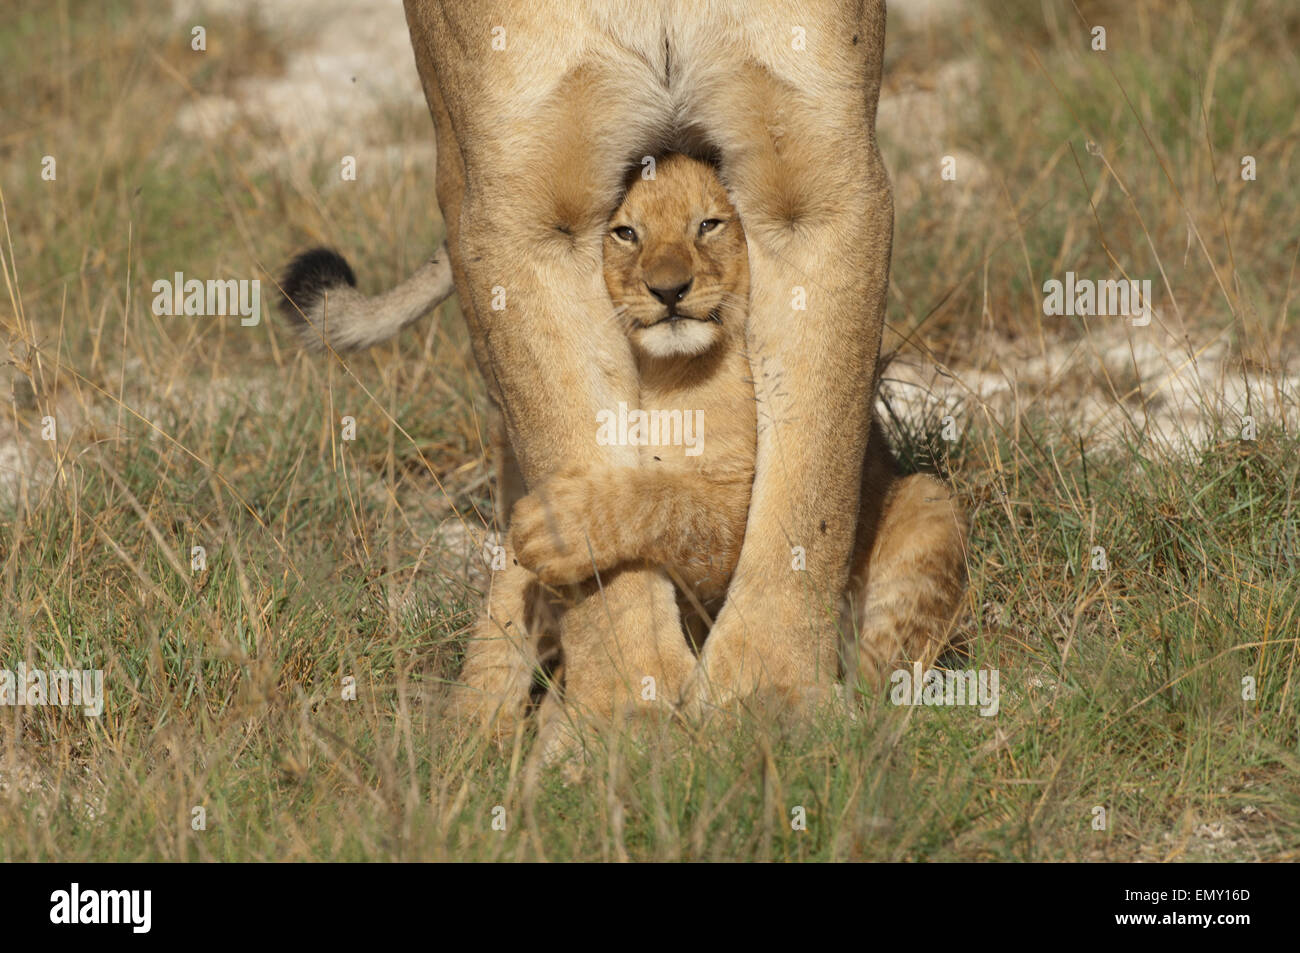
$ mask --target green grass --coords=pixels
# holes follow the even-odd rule
[[[944,151],[959,147],[982,158],[990,175],[974,196],[977,210],[955,215],[950,188],[924,182],[918,200],[899,211],[894,268],[890,322],[901,334],[923,323],[923,345],[945,359],[959,353],[969,329],[987,321],[1015,338],[1043,334],[1042,282],[1070,270],[1083,277],[1152,277],[1166,312],[1195,326],[1232,324],[1244,350],[1276,360],[1296,346],[1295,322],[1285,320],[1294,291],[1296,251],[1300,244],[1300,182],[1295,149],[1300,133],[1293,92],[1300,84],[1300,8],[1284,0],[1221,4],[1218,0],[1145,0],[1141,3],[1081,2],[1041,3],[1036,0],[989,0],[974,6],[966,29],[897,38],[890,63],[900,84],[934,69],[935,55],[972,58],[977,69],[976,95],[951,102],[956,128]],[[1078,319],[1054,319],[1047,333],[1087,334]],[[1092,51],[1089,29],[1097,24],[1107,27],[1107,51]],[[1242,181],[1242,157],[1256,158],[1257,179]],[[938,155],[918,158],[937,171]]]
[[[689,729],[648,723],[592,739],[583,784],[532,766],[531,727],[498,745],[444,723],[436,712],[482,598],[457,557],[431,542],[444,519],[492,514],[481,435],[484,394],[452,307],[392,345],[338,362],[301,356],[275,324],[152,316],[148,283],[171,272],[270,279],[292,250],[321,239],[343,247],[371,290],[409,272],[439,237],[430,168],[377,168],[349,189],[323,187],[334,167],[324,158],[299,179],[257,164],[262,131],[238,125],[220,146],[176,137],[172,123],[191,91],[232,90],[242,72],[274,74],[287,54],[254,22],[209,20],[210,56],[202,60],[142,3],[19,3],[0,12],[0,182],[6,210],[0,312],[16,379],[30,380],[36,398],[5,405],[0,438],[30,455],[23,492],[0,513],[0,666],[103,668],[108,702],[99,720],[54,708],[0,708],[0,860],[1094,860],[1300,859],[1300,435],[1264,419],[1257,440],[1240,440],[1238,420],[1214,420],[1218,437],[1193,454],[1161,457],[1135,437],[1107,444],[1032,409],[1015,419],[966,413],[959,443],[940,441],[936,420],[893,426],[903,460],[946,471],[973,514],[967,665],[1000,671],[1001,711],[892,706],[884,695],[862,698],[857,717],[781,723],[742,713]],[[1289,276],[1300,234],[1294,167],[1295,16],[1286,4],[1257,0],[1221,31],[1216,3],[1102,5],[1113,38],[1141,44],[1105,61],[1138,105],[1135,118],[1105,64],[1088,60],[1068,4],[1048,23],[1038,3],[986,4],[951,35],[895,34],[889,68],[921,75],[930,54],[978,57],[984,77],[967,134],[994,174],[991,199],[960,218],[927,194],[900,211],[891,324],[930,352],[960,351],[979,329],[985,282],[1000,330],[1038,334],[1035,275],[1106,268],[1088,198],[1103,171],[1082,143],[1091,136],[1138,197],[1135,210],[1112,185],[1097,209],[1113,252],[1147,274],[1144,221],[1197,329],[1231,327],[1278,366],[1296,339]],[[1238,51],[1219,65],[1208,133],[1222,179],[1246,139],[1270,170],[1249,188],[1224,180],[1226,219],[1210,177],[1199,97],[1214,50]],[[428,139],[427,116],[399,108],[384,116],[396,141]],[[1188,257],[1181,193],[1211,252]],[[1141,124],[1174,172],[1176,191],[1153,160]],[[60,421],[54,446],[35,437],[46,413]],[[60,158],[57,184],[38,178],[43,154]],[[338,440],[342,415],[357,417],[357,441]],[[207,570],[190,572],[193,545],[206,548]],[[1235,266],[1227,297],[1207,288]],[[1039,176],[1068,139],[1089,183],[1067,152]],[[1094,547],[1104,547],[1109,570],[1091,569]],[[206,808],[207,830],[191,829],[193,808]],[[355,678],[356,700],[343,700],[343,678]],[[1143,16],[1173,33],[1142,33]],[[1054,69],[1055,89],[1028,54]],[[799,806],[808,829],[790,829]]]

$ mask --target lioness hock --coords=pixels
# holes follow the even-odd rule
[[[416,61],[437,132],[437,196],[447,225],[446,251],[395,291],[372,301],[353,292],[347,264],[329,255],[303,260],[288,286],[309,322],[328,341],[368,344],[367,320],[385,336],[445,294],[450,267],[480,368],[507,435],[498,512],[563,468],[638,467],[638,448],[593,440],[596,413],[638,400],[637,364],[603,287],[601,261],[606,222],[619,202],[627,166],[668,151],[713,155],[748,236],[750,299],[747,341],[759,421],[753,485],[743,542],[727,596],[698,661],[683,636],[672,583],[660,570],[630,567],[611,572],[561,615],[567,697],[595,716],[676,700],[693,709],[762,691],[791,701],[820,698],[838,671],[836,628],[857,540],[862,499],[865,452],[881,435],[871,415],[892,236],[892,196],[873,133],[885,28],[883,0],[812,0],[794,7],[779,0],[406,0],[406,10]],[[658,686],[652,702],[639,692],[648,677]],[[804,568],[791,571],[796,547]],[[484,711],[499,703],[484,695]]]

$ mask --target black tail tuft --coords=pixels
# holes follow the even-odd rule
[[[279,303],[281,312],[291,323],[304,324],[304,315],[319,302],[326,291],[344,284],[356,287],[356,278],[346,259],[333,250],[321,247],[302,252],[291,260],[281,280],[282,298]]]

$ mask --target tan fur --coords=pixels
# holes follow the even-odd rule
[[[748,273],[744,232],[720,182],[706,163],[671,155],[659,164],[656,180],[635,182],[613,219],[605,242],[604,277],[617,313],[639,356],[641,409],[698,409],[706,425],[700,455],[690,457],[678,446],[641,446],[641,466],[562,473],[516,504],[510,536],[518,563],[549,584],[577,583],[630,561],[668,569],[698,617],[694,631],[706,631],[737,565],[748,509],[756,445],[754,391],[744,350]],[[863,497],[876,503],[859,510],[854,561],[844,599],[850,612],[845,667],[867,685],[879,685],[884,668],[906,659],[931,660],[946,646],[965,581],[965,521],[942,482],[924,475],[902,476],[878,426],[868,447],[862,478]],[[646,328],[661,328],[671,312],[687,316],[718,315],[712,347],[702,353],[663,357],[646,353]],[[667,304],[652,293],[666,258],[680,269],[668,283],[690,287],[675,304]],[[616,237],[630,227],[635,243]],[[701,236],[700,222],[718,223]]]
[[[764,689],[789,697],[822,694],[837,670],[836,624],[852,561],[890,254],[893,200],[873,134],[884,37],[883,0],[710,0],[406,0],[414,51],[438,135],[438,198],[448,225],[447,246],[475,352],[527,488],[564,468],[642,467],[636,448],[596,445],[591,423],[597,410],[637,401],[638,370],[613,314],[600,274],[603,235],[628,166],[662,151],[717,151],[724,180],[748,231],[751,284],[748,348],[759,420],[755,476],[744,542],[728,594],[698,665],[684,643],[672,585],[660,571],[626,568],[609,574],[598,590],[582,591],[561,617],[569,705],[598,714],[653,705],[638,688],[653,676],[661,700],[716,703]],[[465,684],[494,711],[494,684]],[[792,546],[806,550],[807,571],[789,571]],[[807,308],[792,312],[794,289],[802,289]]]
[[[610,222],[604,244],[603,275],[620,325],[637,355],[639,408],[695,414],[704,422],[700,455],[688,455],[683,446],[641,446],[637,467],[567,469],[516,504],[510,526],[519,561],[549,584],[574,583],[629,563],[665,569],[686,595],[678,603],[688,630],[698,639],[720,606],[740,555],[753,480],[756,432],[754,393],[744,341],[749,277],[745,236],[739,218],[719,180],[706,164],[673,154],[660,161],[654,181],[637,180]],[[660,356],[665,345],[651,336],[680,334],[684,325],[690,338],[709,341],[705,352]],[[666,321],[670,309],[649,290],[688,283],[690,289],[671,307],[681,320]],[[617,233],[630,227],[638,237],[634,244],[619,239]],[[703,222],[713,226],[700,235]]]

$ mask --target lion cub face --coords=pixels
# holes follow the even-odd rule
[[[742,329],[748,299],[748,268],[746,240],[739,218],[713,168],[703,162],[674,153],[658,161],[654,180],[635,179],[619,209],[613,214],[604,241],[604,279],[618,315],[634,346],[647,355],[660,358],[689,357],[707,352],[731,333]]]

